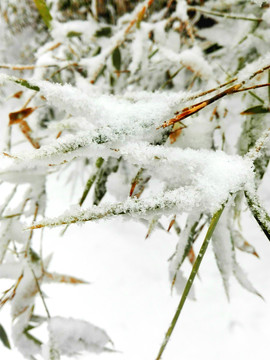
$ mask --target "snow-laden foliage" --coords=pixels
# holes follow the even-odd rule
[[[189,281],[191,285],[213,232],[213,250],[227,296],[230,292],[230,280],[233,275],[245,289],[259,295],[236,260],[238,249],[258,257],[256,249],[241,233],[241,212],[248,206],[265,235],[270,239],[270,218],[256,193],[268,166],[270,155],[268,143],[270,123],[269,115],[270,43],[270,9],[267,1],[247,1],[147,0],[143,1],[45,0],[24,1],[2,0],[0,6],[0,70],[2,118],[0,172],[1,185],[9,189],[1,204],[0,277],[12,280],[13,284],[0,298],[1,307],[9,302],[11,306],[13,343],[26,358],[58,359],[63,354],[71,356],[82,351],[98,352],[113,351],[110,339],[104,330],[82,320],[51,317],[43,291],[43,284],[54,282],[81,284],[86,282],[72,276],[49,271],[51,257],[43,258],[42,248],[34,237],[35,229],[65,225],[64,231],[71,224],[120,216],[126,218],[133,217],[147,225],[146,238],[157,228],[175,232],[180,236],[175,251],[170,258],[169,273],[171,288],[183,293],[183,303],[188,295],[194,299],[195,294],[186,281],[181,266],[187,259],[194,267]],[[54,219],[47,211],[47,181],[54,173],[67,174],[67,187],[72,186],[79,174],[85,181],[85,186],[76,194],[78,202]],[[210,227],[198,258],[192,245],[202,237],[211,218]],[[47,322],[48,342],[38,339],[34,329]],[[43,300],[44,314],[35,314],[35,299],[39,296]],[[177,319],[174,319],[157,358],[161,357]],[[0,337],[5,346],[11,346],[1,325]],[[75,175],[69,176],[70,168]]]

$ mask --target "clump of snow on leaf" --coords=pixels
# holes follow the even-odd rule
[[[104,351],[107,344],[111,342],[110,338],[108,336],[105,331],[100,328],[95,326],[88,322],[81,320],[70,318],[54,317],[48,320],[48,330],[52,341],[56,349],[62,354],[70,356],[74,356],[77,352],[86,351],[97,353]]]

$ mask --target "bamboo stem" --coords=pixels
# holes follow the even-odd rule
[[[160,360],[163,353],[169,341],[177,322],[186,300],[195,278],[198,272],[201,263],[206,251],[211,238],[217,224],[224,209],[224,205],[215,213],[212,218],[206,235],[204,240],[197,258],[194,264],[190,275],[188,279],[184,290],[178,306],[176,312],[166,333],[165,337],[161,346],[156,360]]]

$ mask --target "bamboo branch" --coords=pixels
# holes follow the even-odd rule
[[[212,218],[206,235],[204,240],[197,258],[194,264],[190,275],[188,279],[175,314],[167,331],[165,337],[161,346],[156,360],[160,360],[163,353],[169,341],[177,322],[186,300],[195,278],[198,272],[200,265],[205,254],[209,243],[213,233],[223,211],[224,207],[223,205],[222,208],[215,213]]]
[[[165,128],[183,120],[192,115],[196,113],[202,109],[218,100],[219,100],[225,96],[244,91],[250,91],[248,90],[264,87],[270,87],[270,83],[262,84],[260,84],[245,88],[241,88],[245,82],[244,80],[243,82],[239,83],[210,98],[186,108],[182,109],[182,111],[173,118],[172,118],[165,122],[156,129]],[[260,73],[268,69],[270,66],[266,66],[263,71],[262,69],[253,74],[250,78],[250,79],[254,77]],[[210,91],[214,91],[212,88]],[[225,86],[224,84],[221,86]]]

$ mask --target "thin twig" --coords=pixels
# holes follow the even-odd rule
[[[13,70],[23,71],[24,70],[33,70],[37,68],[44,68],[55,67],[60,66],[56,64],[42,65],[18,65],[4,64],[0,64],[0,68],[4,69]]]
[[[165,122],[156,129],[160,129],[161,127],[165,128],[183,120],[192,115],[198,112],[207,106],[224,97],[225,96],[244,91],[249,91],[249,90],[258,88],[263,87],[270,86],[270,83],[255,85],[250,87],[244,88],[242,88],[242,86],[245,82],[244,80],[243,82],[235,85],[212,97],[203,101],[193,105],[187,108],[182,109],[182,111],[173,118],[172,118]],[[257,71],[256,74],[258,74],[263,71]],[[270,66],[268,66],[264,69],[268,69]],[[253,73],[252,77],[256,76]]]
[[[45,301],[44,296],[41,289],[37,278],[35,274],[33,269],[31,267],[29,263],[29,266],[35,280],[37,288],[41,298],[43,304],[48,318],[50,319],[51,317],[47,306]]]

